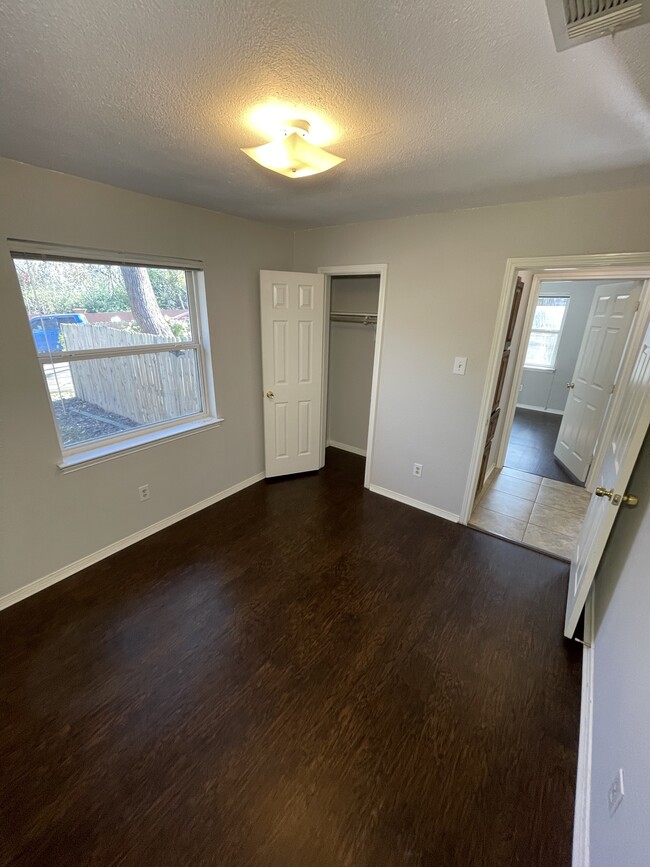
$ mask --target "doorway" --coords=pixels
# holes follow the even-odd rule
[[[326,276],[324,339],[324,374],[322,428],[322,466],[326,463],[328,448],[336,448],[365,457],[364,487],[370,486],[378,385],[379,381],[387,271],[387,265],[323,266],[317,270]]]
[[[326,438],[327,447],[340,449],[365,457],[367,449],[379,299],[379,275],[332,275],[330,282],[329,340],[327,385]]]
[[[558,274],[522,272],[516,285],[524,284],[518,316],[519,346],[512,346],[507,377],[501,369],[498,380],[509,380],[509,394],[502,397],[503,417],[487,447],[467,523],[475,527],[569,560],[574,554],[583,519],[591,499],[591,480],[598,467],[599,453],[605,444],[600,434],[607,419],[615,384],[644,285],[639,273],[596,272],[572,268],[566,272],[550,268]]]

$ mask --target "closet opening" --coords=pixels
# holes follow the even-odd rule
[[[381,341],[381,317],[385,279],[385,266],[370,266],[364,271],[361,265],[346,272],[341,268],[319,269],[329,275],[326,297],[325,338],[325,385],[323,397],[323,463],[335,457],[335,449],[365,458],[364,486],[370,485],[370,468]]]

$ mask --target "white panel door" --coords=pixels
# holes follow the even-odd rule
[[[321,423],[325,278],[323,274],[271,271],[260,271],[260,281],[265,447],[265,473],[270,477],[316,470],[321,466]]]
[[[556,458],[580,481],[586,481],[594,450],[612,391],[621,358],[640,296],[640,282],[627,282],[597,287],[577,361],[554,452]]]
[[[565,625],[565,636],[572,637],[589,592],[597,567],[602,555],[633,468],[650,423],[650,326],[648,324],[642,346],[630,375],[621,384],[621,401],[615,408],[611,424],[611,433],[598,480],[597,494],[592,497],[581,531],[575,556],[571,563]],[[629,492],[648,496],[647,491]]]

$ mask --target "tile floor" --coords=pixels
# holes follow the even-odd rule
[[[476,503],[470,521],[471,525],[559,556],[569,560],[574,552],[581,525],[591,497],[589,493],[580,487],[511,468],[505,467],[492,475]]]

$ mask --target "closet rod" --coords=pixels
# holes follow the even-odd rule
[[[377,313],[352,313],[331,311],[330,318],[333,321],[360,323],[366,325],[377,324]]]

